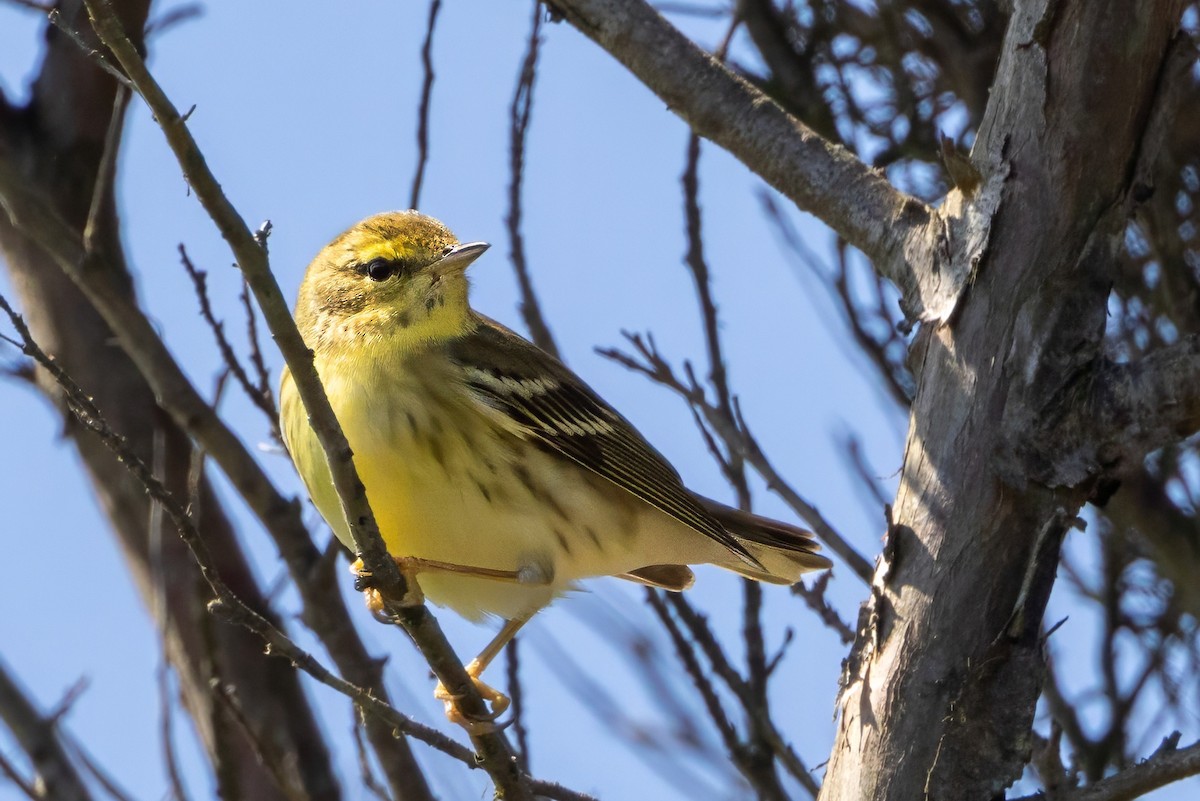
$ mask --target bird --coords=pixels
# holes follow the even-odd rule
[[[485,242],[461,242],[438,220],[413,210],[379,213],[354,225],[325,246],[306,269],[293,314],[346,439],[388,552],[426,599],[473,621],[502,618],[503,628],[465,669],[491,707],[489,721],[466,717],[440,683],[436,691],[451,720],[469,727],[485,725],[505,710],[509,699],[480,679],[485,668],[535,613],[589,577],[613,576],[673,592],[693,585],[692,565],[712,564],[756,581],[793,585],[804,572],[830,567],[810,531],[727,506],[688,490],[676,470],[635,428],[560,360],[470,306],[467,270],[489,247]],[[284,368],[280,391],[281,430],[287,449],[315,506],[347,549],[354,547],[324,455],[289,371]]]

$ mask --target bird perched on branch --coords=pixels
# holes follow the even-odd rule
[[[804,572],[830,566],[808,531],[728,507],[689,491],[669,463],[629,423],[561,362],[469,306],[466,270],[489,246],[480,242],[462,244],[439,221],[412,211],[380,214],[360,222],[328,244],[311,263],[301,286],[294,316],[346,437],[386,546],[406,576],[415,580],[427,598],[474,621],[494,615],[506,621],[499,634],[466,669],[498,716],[508,700],[478,680],[485,667],[533,614],[585,578],[610,575],[673,591],[688,589],[694,578],[688,565],[713,564],[755,580],[791,585]],[[354,548],[323,453],[289,373],[283,372],[281,426],[289,451],[314,502],[341,542]],[[451,718],[467,724],[446,692],[438,687]]]

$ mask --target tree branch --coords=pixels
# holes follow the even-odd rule
[[[557,358],[561,358],[557,345],[542,312],[529,271],[521,228],[523,211],[522,194],[528,129],[531,121],[533,91],[536,78],[541,32],[542,9],[535,0],[527,45],[509,111],[509,155],[510,179],[508,195],[509,209],[505,219],[511,243],[510,257],[518,282],[521,298],[519,308],[532,341],[539,347]]]
[[[292,374],[314,431],[322,445],[356,550],[393,616],[408,631],[439,680],[458,701],[463,713],[483,720],[488,715],[488,708],[427,607],[406,607],[389,600],[404,598],[404,580],[385,547],[361,481],[354,466],[351,451],[317,375],[312,354],[303,341],[266,259],[267,255],[218,184],[180,114],[147,69],[139,53],[126,36],[108,0],[85,0],[92,22],[101,40],[109,47],[153,113],[196,196],[228,242]],[[498,730],[472,736],[484,765],[506,799],[529,799],[529,787],[513,759],[510,745]]]
[[[389,558],[352,461],[352,454],[320,385],[311,354],[294,323],[289,308],[268,265],[265,251],[224,193],[187,128],[185,120],[154,79],[117,18],[109,0],[85,0],[96,33],[116,57],[137,92],[148,105],[177,158],[188,183],[230,247],[295,378],[301,396],[326,455],[357,552],[374,576],[379,591],[402,598],[402,579],[394,562]]]
[[[987,230],[976,213],[999,199],[993,191],[979,193],[990,200],[985,204],[964,204],[961,193],[947,200],[941,212],[896,189],[882,174],[866,165],[844,148],[825,139],[785,112],[778,104],[693,43],[642,0],[549,0],[548,4],[630,70],[697,133],[724,148],[803,210],[814,214],[870,258],[878,270],[901,288],[907,315],[919,320],[942,320],[950,315],[986,243]],[[958,230],[954,221],[974,217],[973,230]]]
[[[16,740],[29,756],[42,786],[38,797],[52,798],[56,801],[89,801],[93,798],[65,750],[56,730],[54,716],[45,717],[39,713],[32,702],[17,685],[6,669],[4,663],[0,661],[0,719],[4,720]]]
[[[441,5],[441,0],[431,0],[429,9],[425,36],[421,51],[421,57],[424,75],[418,111],[418,124],[416,136],[417,146],[417,164],[415,169],[409,203],[410,210],[419,208],[420,196],[429,153],[429,123],[433,84],[435,77],[432,56],[433,39],[438,15]]]
[[[1132,801],[1154,790],[1176,781],[1200,774],[1200,741],[1182,749],[1176,747],[1180,736],[1176,733],[1165,740],[1162,746],[1144,761],[1088,786],[1057,794],[1053,798],[1057,801]],[[1014,801],[1046,801],[1049,797],[1043,793],[1038,793]]]

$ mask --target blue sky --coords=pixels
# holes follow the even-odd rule
[[[324,243],[359,218],[408,203],[426,3],[208,3],[203,14],[153,40],[151,66],[179,108],[197,107],[188,123],[229,196],[249,223],[272,220],[271,263],[290,298],[307,263]],[[529,138],[524,233],[536,287],[566,360],[671,458],[694,489],[726,500],[730,496],[681,402],[594,354],[593,347],[620,343],[620,330],[652,331],[666,356],[704,361],[690,278],[683,266],[682,173],[687,128],[625,70],[567,25],[547,25]],[[69,728],[136,798],[160,799],[167,786],[158,756],[157,644],[153,625],[127,578],[120,556],[48,404],[17,381],[0,382],[3,534],[0,538],[0,656],[46,708],[83,676],[89,684],[66,719]],[[706,145],[701,174],[706,243],[734,385],[751,426],[781,471],[871,560],[883,533],[883,511],[866,501],[840,455],[836,437],[853,430],[890,495],[901,460],[905,423],[844,343],[825,296],[799,277],[759,210],[760,181],[730,157]],[[475,308],[520,329],[505,227],[509,104],[530,18],[528,3],[451,0],[443,5],[436,42],[431,154],[421,208],[445,221],[464,240],[488,240],[495,246],[472,270]],[[633,753],[605,739],[604,728],[572,694],[557,655],[564,650],[636,717],[655,722],[660,713],[628,663],[589,622],[611,613],[655,631],[637,588],[602,579],[538,616],[527,630],[524,671],[535,774],[611,798],[685,798],[695,789],[668,781]],[[187,188],[146,110],[134,104],[121,157],[118,194],[140,297],[198,386],[209,393],[221,364],[176,254],[181,241],[203,270],[230,332],[239,332],[238,277],[226,247]],[[776,708],[800,754],[812,765],[826,759],[833,732],[832,710],[843,646],[783,589],[767,590],[770,644],[778,648],[787,625],[797,634],[774,690]],[[376,653],[390,655],[390,684],[401,710],[443,726],[426,669],[401,635],[374,624],[363,611],[360,628]],[[9,97],[22,97],[41,42],[37,15],[0,2],[0,83]],[[705,568],[692,595],[736,649],[741,593],[735,579]],[[346,777],[357,776],[347,702],[324,688],[310,687]],[[259,573],[268,585],[284,574],[270,541],[229,491],[225,493]],[[445,798],[485,797],[484,780],[417,746]],[[232,393],[223,408],[249,444],[268,442],[266,423]],[[174,726],[195,798],[212,795],[187,724]],[[474,652],[491,634],[444,612],[438,616],[462,655]],[[852,620],[865,588],[839,566],[830,592],[845,618]],[[285,456],[264,449],[262,461],[288,493],[303,494]],[[809,217],[793,213],[813,250],[825,252],[832,235]],[[756,510],[795,519],[757,482]],[[711,46],[722,31],[700,24],[691,31]],[[694,765],[703,787],[721,785]],[[284,592],[280,607],[294,613],[295,598]],[[291,628],[304,645],[314,645],[298,623]],[[0,750],[14,753],[6,733],[0,730]],[[14,788],[0,782],[0,799],[14,797]],[[330,535],[310,508],[321,541]],[[350,780],[347,798],[366,798]]]

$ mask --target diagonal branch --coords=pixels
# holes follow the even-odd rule
[[[698,134],[723,147],[800,208],[817,216],[872,260],[878,270],[900,287],[910,318],[943,320],[950,314],[986,242],[986,224],[958,235],[954,219],[972,216],[971,204],[963,205],[961,193],[940,212],[895,188],[882,173],[867,166],[846,149],[823,138],[688,39],[643,0],[553,0],[552,7],[637,76]]]
[[[54,798],[60,801],[89,801],[93,798],[63,746],[56,728],[55,716],[43,716],[9,674],[4,664],[0,661],[0,716],[24,751],[28,754],[37,774],[38,797]]]
[[[1116,773],[1093,784],[1067,792],[1060,791],[1053,797],[1064,801],[1132,801],[1168,784],[1200,774],[1200,741],[1182,749],[1177,747],[1179,736],[1178,732],[1165,740],[1160,748],[1144,761]],[[1015,801],[1048,801],[1049,795],[1038,793]]]
[[[228,243],[295,378],[303,400],[326,455],[357,550],[382,591],[401,597],[403,592],[395,593],[403,579],[387,554],[367,501],[365,491],[353,467],[350,449],[319,384],[311,354],[294,323],[285,300],[268,265],[265,251],[215,180],[180,114],[148,71],[138,51],[126,35],[108,0],[91,0],[85,4],[97,34],[115,56],[139,95],[145,100],[179,162],[187,182]]]
[[[137,50],[125,34],[108,0],[86,0],[89,15],[100,39],[112,51],[156,119],[198,199],[226,239],[289,366],[313,428],[321,444],[357,550],[383,598],[404,598],[403,579],[382,541],[362,483],[353,464],[352,453],[317,375],[312,355],[298,331],[261,246],[224,193],[187,128],[186,122],[150,73]],[[460,706],[465,715],[484,719],[489,710],[430,612],[423,605],[413,607],[390,604],[388,612],[404,626],[443,685],[460,700]],[[505,798],[522,799],[531,797],[528,785],[513,758],[511,747],[498,730],[472,736],[483,764]],[[67,271],[77,270],[77,264],[63,265]]]

